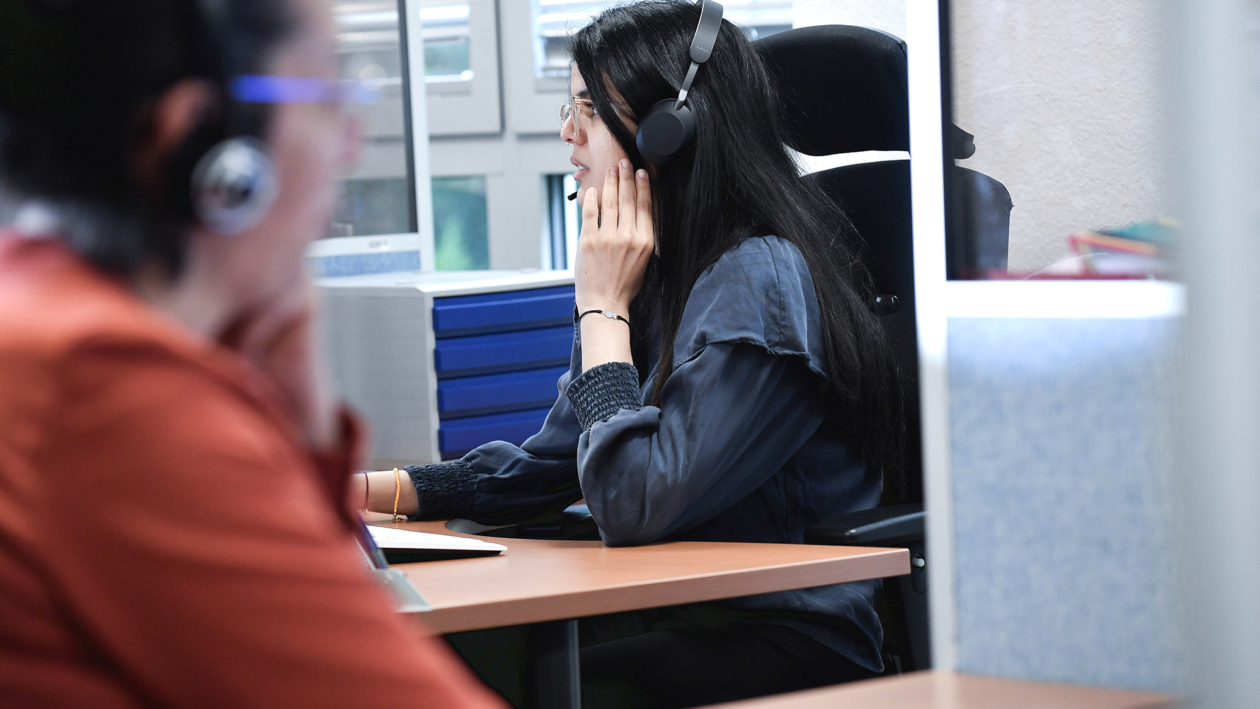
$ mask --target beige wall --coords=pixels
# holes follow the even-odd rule
[[[956,0],[952,1],[955,123],[976,135],[977,155],[961,164],[989,175],[1005,183],[1015,204],[1011,220],[1010,269],[1031,272],[1069,255],[1065,238],[1074,231],[1114,226],[1169,215],[1166,191],[1169,176],[1164,151],[1161,88],[1167,85],[1161,67],[1159,3],[1148,0],[1058,0],[1051,2],[1000,0]]]
[[[977,155],[958,163],[1001,180],[1010,191],[1016,208],[1012,211],[1009,266],[1013,271],[1032,272],[1068,256],[1067,235],[1079,230],[1117,226],[1170,214],[1165,191],[1169,177],[1161,137],[1164,131],[1160,91],[1166,84],[1161,67],[1160,19],[1155,0],[952,0],[955,122],[976,136]],[[905,0],[794,0],[795,26],[835,23],[868,26],[905,37]],[[807,161],[811,170],[831,165],[826,160]]]

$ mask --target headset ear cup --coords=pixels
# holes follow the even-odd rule
[[[278,188],[275,170],[266,145],[257,139],[248,137],[236,137],[222,141],[209,150],[197,163],[192,173],[190,187],[191,204],[194,215],[208,230],[224,235],[236,235],[258,224],[274,202]]]
[[[691,109],[685,105],[680,108],[673,108],[678,99],[661,100],[653,105],[639,125],[636,137],[636,145],[646,161],[659,165],[668,164],[693,140],[695,131],[695,120]]]

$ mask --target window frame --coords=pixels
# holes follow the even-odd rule
[[[404,143],[403,159],[410,191],[409,231],[395,234],[360,234],[352,236],[319,239],[311,243],[306,253],[315,273],[322,273],[324,260],[338,257],[417,252],[421,271],[432,271],[435,259],[428,131],[427,92],[412,91],[411,76],[424,76],[423,42],[411,42],[410,28],[419,27],[420,0],[397,0],[399,16],[399,47],[402,72],[403,131]]]
[[[553,135],[559,132],[558,110],[567,93],[568,83],[565,79],[540,78],[535,75],[535,60],[533,48],[533,22],[530,0],[514,0],[501,5],[502,40],[504,56],[504,77],[509,104],[513,109],[508,117],[508,129],[520,135]]]
[[[438,137],[496,134],[503,132],[503,120],[500,98],[500,68],[499,55],[498,8],[496,0],[465,0],[469,3],[470,67],[474,76],[469,80],[434,82],[424,82],[427,104],[429,136]],[[408,10],[407,33],[423,55],[423,39],[419,30],[421,0],[406,0]],[[423,74],[412,74],[423,79]]]

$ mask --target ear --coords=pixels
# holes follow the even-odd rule
[[[205,118],[217,108],[216,91],[208,81],[193,79],[184,79],[175,84],[159,97],[153,107],[148,128],[143,139],[137,148],[135,163],[138,175],[142,183],[156,190],[161,183],[165,165],[175,151]]]

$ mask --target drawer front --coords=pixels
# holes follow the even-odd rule
[[[435,298],[433,309],[433,324],[435,336],[441,338],[550,327],[561,325],[571,325],[574,307],[574,287],[570,285],[548,288],[497,292],[467,296]]]
[[[557,381],[568,369],[567,365],[542,369],[442,380],[438,384],[437,400],[439,414],[442,420],[495,413],[501,413],[552,406],[558,396]]]
[[[439,429],[439,446],[443,460],[459,457],[476,447],[487,442],[499,440],[518,445],[539,431],[550,409],[546,407],[532,410],[448,420],[443,420]]]
[[[563,326],[518,332],[510,332],[436,340],[434,361],[437,378],[442,379],[568,365],[572,351],[574,330],[570,323]]]

